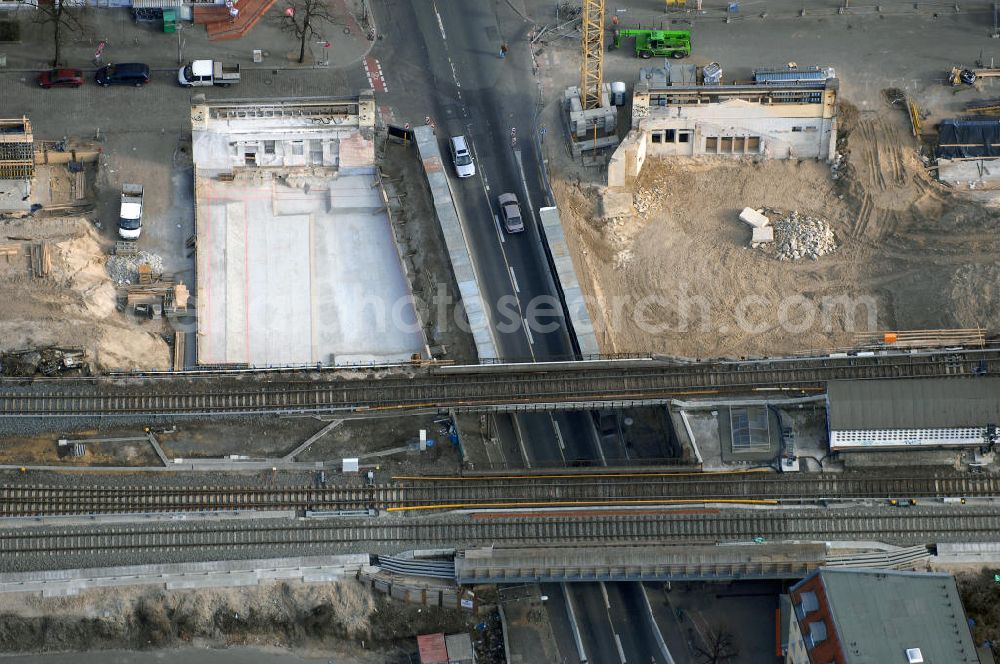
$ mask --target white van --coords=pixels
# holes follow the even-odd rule
[[[456,173],[459,178],[471,177],[475,175],[475,168],[471,154],[469,150],[465,136],[456,136],[451,138],[449,143],[454,164],[455,164]]]

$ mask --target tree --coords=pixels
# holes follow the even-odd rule
[[[24,5],[29,5],[35,9],[34,22],[42,26],[43,30],[50,29],[52,34],[54,52],[52,62],[53,67],[62,64],[61,57],[62,47],[68,35],[75,33],[79,34],[87,31],[87,25],[85,19],[85,8],[75,5],[69,0],[22,0]]]
[[[287,0],[281,18],[281,27],[283,31],[291,33],[299,40],[300,48],[298,62],[303,63],[305,58],[306,44],[309,40],[324,38],[320,29],[324,24],[333,25],[341,24],[333,14],[326,0]]]
[[[739,655],[739,650],[735,642],[735,637],[725,627],[717,626],[708,630],[699,643],[694,644],[694,650],[697,657],[698,664],[731,664]]]

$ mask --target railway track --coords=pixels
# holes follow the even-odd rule
[[[348,511],[363,510],[413,511],[450,508],[615,505],[681,502],[764,500],[789,503],[859,499],[914,498],[969,498],[1000,497],[1000,476],[938,473],[921,476],[878,476],[867,473],[829,473],[794,476],[753,472],[718,474],[666,474],[634,473],[560,476],[551,475],[475,477],[399,478],[391,484],[314,487],[199,487],[191,488],[16,485],[0,486],[0,516],[16,516],[248,510]]]
[[[453,518],[418,519],[394,517],[318,521],[214,522],[210,524],[151,524],[118,526],[0,529],[0,560],[26,556],[64,557],[85,554],[129,556],[150,551],[161,557],[165,552],[187,551],[200,555],[220,552],[293,549],[303,555],[311,549],[362,552],[397,551],[413,545],[464,548],[486,545],[521,546],[563,544],[603,545],[747,541],[762,537],[769,540],[834,540],[873,539],[896,544],[993,540],[1000,529],[1000,507],[966,508],[878,508],[843,510],[694,510],[638,515],[566,515],[533,513],[491,519]]]
[[[389,372],[375,378],[361,371],[345,374],[292,373],[131,378],[65,379],[31,381],[0,380],[0,418],[103,417],[160,417],[307,413],[314,414],[344,411],[425,410],[443,409],[508,411],[548,409],[593,408],[598,405],[632,405],[657,403],[685,395],[770,389],[819,390],[830,380],[1000,375],[1000,348],[731,362],[682,363],[657,361],[589,362],[457,367]]]

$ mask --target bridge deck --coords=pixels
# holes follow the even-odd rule
[[[830,380],[1000,375],[1000,348],[972,350],[938,351],[727,362],[676,363],[651,360],[622,363],[563,363],[481,366],[466,371],[401,368],[372,372],[365,371],[265,373],[41,380],[28,382],[8,380],[0,381],[0,418],[79,417],[132,417],[323,413],[350,411],[377,414],[386,412],[439,410],[494,411],[557,410],[659,404],[674,398],[731,393],[790,391],[800,392],[821,391]]]

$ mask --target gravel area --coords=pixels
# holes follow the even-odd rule
[[[796,210],[786,214],[765,208],[762,213],[771,218],[775,236],[773,246],[761,245],[768,251],[773,251],[779,260],[798,260],[807,258],[815,260],[836,250],[838,246],[832,229],[826,220],[799,214]]]
[[[279,518],[244,518],[225,521],[226,529],[232,533],[234,542],[231,547],[195,546],[185,549],[164,549],[158,548],[118,550],[102,550],[76,554],[61,553],[0,555],[0,567],[5,572],[21,572],[42,570],[89,568],[132,565],[229,560],[357,553],[395,555],[404,551],[427,547],[419,542],[403,542],[393,543],[361,541],[345,541],[339,544],[325,542],[312,544],[302,543],[263,546],[237,542],[238,533],[271,527],[306,528],[322,526],[323,521],[299,519],[290,522]],[[147,522],[140,524],[128,524],[84,526],[30,526],[30,518],[25,520],[24,527],[0,529],[0,538],[24,534],[29,526],[32,534],[58,535],[63,537],[108,532],[132,532],[140,529],[161,531],[170,530],[183,531],[216,530],[220,528],[220,520],[194,523],[172,522]],[[410,521],[424,517],[386,517],[377,518],[377,525],[388,525],[393,521]],[[433,517],[435,523],[452,520],[461,521],[464,517],[453,515],[437,515]],[[342,517],[340,523],[352,518]]]
[[[137,283],[139,265],[149,265],[153,274],[161,274],[163,270],[163,261],[160,256],[144,250],[132,255],[114,255],[109,257],[106,264],[107,271],[113,282],[119,286]]]

